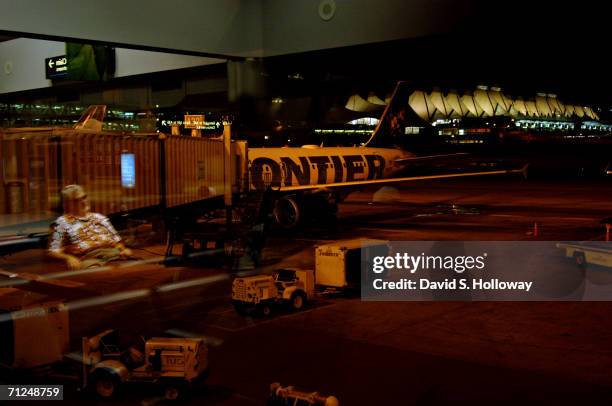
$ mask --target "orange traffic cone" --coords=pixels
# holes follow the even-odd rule
[[[537,221],[536,223],[535,221],[533,231],[533,235],[534,237],[538,237],[539,233]]]

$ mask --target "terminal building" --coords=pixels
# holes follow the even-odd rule
[[[116,14],[126,19],[128,14],[147,16],[143,22],[119,25],[111,18],[99,27],[57,27],[47,21],[61,14],[48,5],[35,19],[22,5],[6,11],[0,21],[0,127],[70,126],[89,104],[109,105],[107,129],[141,132],[156,130],[170,134],[174,126],[183,136],[193,133],[184,127],[184,115],[205,115],[207,123],[201,134],[217,134],[223,116],[232,115],[239,135],[255,145],[290,145],[330,143],[359,144],[374,129],[397,80],[408,80],[414,92],[409,99],[414,121],[407,136],[423,133],[450,137],[495,132],[501,125],[532,134],[603,135],[609,133],[609,79],[601,64],[594,62],[601,53],[599,25],[595,21],[582,31],[579,51],[569,53],[566,39],[574,31],[559,26],[554,34],[540,24],[543,17],[554,19],[554,12],[548,7],[530,5],[530,13],[521,13],[522,7],[507,7],[501,14],[475,2],[440,1],[434,13],[427,4],[388,0],[380,8],[361,1],[354,3],[326,0],[306,1],[289,9],[280,2],[239,1],[232,7],[205,5],[190,0],[184,5],[200,11],[193,16],[180,10],[162,12],[133,5]],[[46,72],[47,65],[70,53],[81,59],[90,45],[92,55],[104,55],[105,66],[97,66],[98,74],[72,77],[73,67],[63,72]],[[543,48],[519,46],[550,37]],[[107,15],[103,6],[93,4],[92,15]],[[89,21],[76,11],[70,11],[74,21]],[[168,25],[170,15],[181,23]],[[511,29],[520,20],[523,29]],[[206,15],[206,24],[195,16]],[[164,27],[164,35],[160,37],[158,27]]]
[[[593,136],[604,137],[611,135],[612,125],[603,122],[598,113],[601,108],[563,103],[555,94],[538,93],[532,98],[510,97],[497,87],[479,86],[471,91],[458,92],[454,90],[446,92],[436,89],[431,91],[413,90],[408,97],[411,125],[405,127],[405,135],[429,134],[436,136],[449,137],[448,141],[464,143],[481,142],[490,134],[547,136],[554,135],[564,137],[576,138]],[[364,113],[379,112],[387,103],[390,96],[383,100],[371,92],[366,99],[358,94],[351,95],[346,105],[347,109]],[[370,121],[371,126],[376,126],[377,121]],[[366,122],[362,120],[355,123]]]

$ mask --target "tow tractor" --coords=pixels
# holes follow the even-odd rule
[[[315,270],[308,270],[291,268],[287,269],[281,269],[270,275],[257,275],[237,278],[233,280],[232,291],[232,300],[237,312],[243,315],[255,309],[260,315],[269,316],[274,306],[280,304],[289,304],[295,310],[301,310],[315,295],[315,288],[327,292],[336,292],[354,290],[360,286],[361,261],[369,262],[374,252],[378,255],[386,255],[389,250],[388,241],[358,238],[350,240],[342,240],[315,247]]]
[[[581,268],[585,268],[587,264],[605,267],[612,268],[612,243],[600,241],[590,241],[592,242],[572,243],[558,243],[556,247],[565,249],[567,258],[573,258],[577,265]]]
[[[92,337],[83,337],[81,341],[81,353],[70,353],[68,308],[62,303],[50,302],[16,311],[0,312],[0,366],[14,377],[41,377],[78,382],[81,388],[94,390],[101,398],[113,398],[124,383],[135,382],[156,384],[162,386],[166,399],[171,400],[179,398],[195,384],[204,379],[208,372],[208,350],[203,338],[153,338],[146,340],[140,336],[134,344],[124,349],[120,349],[118,331],[107,330]],[[42,344],[41,337],[45,339]]]
[[[92,387],[99,396],[106,398],[114,397],[122,384],[130,382],[141,382],[161,385],[164,389],[165,398],[169,400],[175,400],[179,398],[197,382],[205,377],[208,371],[208,353],[207,348],[202,338],[153,338],[147,341],[141,337],[139,343],[133,345],[124,351],[120,351],[118,345],[118,336],[116,330],[108,330],[90,338],[83,338],[82,342],[83,352],[83,387]]]
[[[269,316],[272,312],[273,307],[280,304],[288,304],[295,310],[303,309],[307,302],[313,297],[315,288],[314,283],[314,274],[313,270],[293,269],[280,269],[272,275],[261,275],[246,277],[241,277],[234,279],[232,287],[232,300],[236,311],[240,314],[244,314],[254,310],[265,316]]]

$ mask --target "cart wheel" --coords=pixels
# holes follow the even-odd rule
[[[271,315],[272,311],[272,309],[270,305],[268,304],[262,304],[260,308],[260,312],[262,316],[267,317],[268,317]]]
[[[112,398],[116,395],[119,388],[119,381],[117,377],[112,374],[108,372],[99,372],[94,379],[94,387],[97,395],[104,399],[108,399]]]
[[[181,399],[183,395],[183,388],[178,384],[169,384],[165,386],[164,391],[164,395],[165,399],[171,401],[175,401]]]
[[[296,292],[292,295],[291,300],[291,305],[294,310],[299,310],[303,309],[305,305],[307,300],[305,295],[301,292]]]
[[[586,259],[584,253],[580,252],[576,252],[575,254],[574,252],[574,257],[575,261],[579,268],[583,269],[585,268],[587,264]]]

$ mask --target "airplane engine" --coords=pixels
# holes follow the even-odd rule
[[[277,223],[284,228],[291,228],[296,226],[299,224],[301,217],[301,211],[299,205],[294,198],[290,197],[284,197],[276,201],[273,212],[274,218]]]

